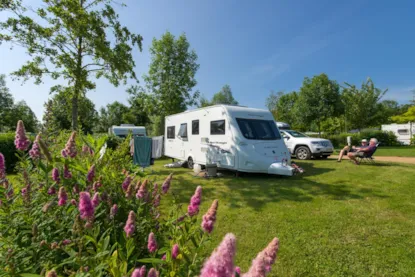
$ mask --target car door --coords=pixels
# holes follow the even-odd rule
[[[283,131],[281,131],[281,133],[284,139],[284,141],[287,147],[291,154],[292,152],[293,154],[293,143],[294,145],[293,139],[287,132]]]

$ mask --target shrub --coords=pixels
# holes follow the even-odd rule
[[[14,145],[14,133],[3,133],[5,134],[0,134],[0,153],[3,153],[7,166],[7,172],[10,172],[9,173],[13,171],[18,159],[16,155],[17,153],[16,149]]]
[[[194,276],[202,272],[201,277],[216,276],[233,277],[237,269],[232,262],[235,252],[235,236],[228,234],[206,263],[201,272],[204,245],[209,242],[216,218],[218,200],[214,201],[209,209],[203,217],[201,225],[197,224],[203,189],[199,186],[190,200],[187,211],[183,211],[180,205],[167,203],[162,206],[170,207],[167,213],[160,209],[160,201],[164,201],[173,180],[172,174],[166,177],[161,187],[154,182],[162,180],[157,176],[153,181],[143,178],[139,178],[126,170],[131,162],[128,156],[128,139],[121,143],[115,150],[107,149],[106,153],[99,152],[107,138],[77,137],[73,132],[65,145],[61,135],[49,139],[47,145],[38,134],[29,153],[18,150],[18,164],[20,185],[10,184],[3,169],[3,158],[0,154],[0,265],[2,276],[22,276],[22,274],[41,274],[33,276],[78,276],[145,276],[140,273],[146,270],[152,272],[147,276]],[[257,270],[263,271],[262,277],[269,271],[276,258],[278,247],[278,239],[274,239],[253,261],[252,274]]]
[[[333,135],[329,135],[323,134],[322,137],[328,139],[332,142],[333,146],[337,148],[342,147],[347,144],[347,136],[351,136],[352,141],[352,145],[360,145],[360,141],[363,139],[377,138],[379,142],[381,142],[381,146],[396,146],[401,144],[398,141],[396,136],[393,132],[375,131],[363,131],[365,132],[349,134],[351,133],[344,133]]]

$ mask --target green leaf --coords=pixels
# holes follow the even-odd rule
[[[43,276],[36,274],[27,273],[23,273],[19,275],[22,277],[43,277]]]
[[[154,258],[146,258],[142,259],[140,259],[137,261],[143,263],[156,264],[164,264],[165,262],[165,261],[160,259]]]

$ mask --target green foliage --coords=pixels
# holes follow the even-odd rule
[[[413,107],[409,107],[407,111],[400,115],[393,116],[392,119],[395,122],[400,123],[415,122],[415,106],[411,106]]]
[[[168,31],[159,39],[154,38],[150,49],[150,53],[152,58],[148,74],[143,76],[146,85],[146,89],[141,88],[134,93],[140,97],[138,101],[148,103],[145,107],[151,114],[160,116],[162,124],[156,128],[152,128],[155,135],[164,134],[164,117],[168,115],[185,111],[187,107],[196,104],[199,92],[192,93],[192,89],[197,85],[195,75],[199,67],[197,63],[197,55],[195,51],[190,49],[190,45],[184,33],[176,38]]]
[[[231,105],[238,105],[238,103],[234,98],[232,94],[232,91],[229,85],[224,85],[220,91],[213,95],[211,102],[204,98],[202,98],[201,97],[199,107],[203,107],[220,104]]]
[[[353,145],[360,145],[361,140],[364,139],[376,138],[380,142],[382,146],[395,146],[400,145],[395,134],[393,132],[375,131],[363,131],[359,133],[352,133],[354,134],[349,133],[331,134],[323,133],[321,136],[328,139],[332,142],[333,146],[337,148],[343,148],[347,143],[347,136],[351,136]]]
[[[362,84],[361,89],[359,89],[354,85],[347,84],[342,93],[342,102],[344,103],[347,126],[353,126],[353,128],[360,129],[367,127],[373,127],[382,124],[387,118],[383,112],[382,105],[379,101],[388,90],[383,91],[378,88],[376,88],[372,80],[369,77],[368,80]]]
[[[68,93],[63,92],[59,92],[50,99],[45,104],[45,113],[43,117],[45,124],[44,126],[46,131],[51,134],[56,134],[63,130],[70,130],[72,122],[71,109],[71,102],[72,100]],[[78,121],[81,127],[82,133],[91,133],[96,124],[97,120],[97,114],[94,103],[86,97],[80,97],[78,100],[79,109],[78,112]]]
[[[25,101],[20,101],[14,104],[14,100],[6,84],[5,75],[1,74],[0,75],[0,131],[6,132],[15,128],[18,120],[24,120],[26,123],[26,130],[30,132],[35,132],[38,128],[38,121],[35,115]]]
[[[266,104],[265,104],[269,111],[273,114],[275,120],[276,119],[280,117],[280,113],[278,109],[278,104],[281,97],[282,96],[284,95],[284,92],[281,91],[277,92],[271,91],[270,95],[268,96],[266,100]]]
[[[13,133],[2,133],[4,134],[0,134],[0,151],[4,156],[6,161],[7,167],[8,168],[6,168],[8,172],[13,172],[16,164],[18,161],[18,159],[16,155],[17,153],[16,149],[14,145],[15,134]]]
[[[307,77],[304,80],[298,96],[298,114],[301,120],[304,124],[308,125],[314,122],[317,124],[318,132],[321,132],[321,122],[327,118],[334,116],[339,115],[341,110],[340,93],[339,85],[334,81],[329,79],[325,73],[315,76],[311,79]]]
[[[2,7],[11,10],[13,15],[5,21],[0,23],[0,30],[4,31],[0,36],[0,43],[5,42],[25,47],[31,57],[29,61],[18,70],[12,73],[18,78],[26,79],[34,77],[36,85],[40,83],[45,75],[55,80],[61,78],[67,81],[67,87],[59,85],[51,88],[51,92],[66,92],[72,101],[72,129],[78,129],[78,98],[84,95],[89,90],[95,88],[95,83],[91,81],[91,77],[99,78],[104,77],[115,86],[126,82],[128,78],[137,79],[134,71],[135,63],[132,55],[133,47],[137,46],[141,50],[142,37],[132,33],[125,27],[120,24],[118,16],[113,7],[116,4],[109,0],[42,0],[42,5],[27,9],[22,6],[32,2],[25,0],[21,6],[19,2],[7,3]]]
[[[12,183],[5,178],[0,180],[0,261],[1,275],[14,277],[38,274],[42,276],[51,269],[55,269],[59,276],[110,276],[117,277],[130,276],[133,270],[143,265],[156,268],[161,276],[193,276],[199,272],[204,258],[203,252],[206,244],[210,241],[210,236],[201,229],[197,216],[189,216],[176,202],[174,194],[172,204],[165,201],[172,197],[166,195],[168,189],[153,185],[164,181],[161,176],[152,176],[148,178],[140,178],[138,172],[134,173],[129,152],[129,138],[125,139],[114,149],[107,147],[104,154],[101,150],[108,140],[106,136],[84,136],[76,137],[74,142],[77,155],[65,158],[61,157],[61,150],[65,147],[69,132],[63,131],[55,136],[46,137],[40,143],[43,155],[40,159],[32,159],[26,153],[18,152],[19,173]],[[93,210],[93,217],[82,218],[80,211],[80,192],[86,192],[100,200]],[[124,229],[130,213],[135,212],[133,227],[134,232],[128,236]],[[152,231],[155,235],[157,246],[156,252],[151,253],[148,248],[148,237]],[[173,244],[178,244],[180,253],[177,257],[172,257],[172,248]],[[162,218],[159,203],[159,199],[166,208]],[[66,190],[67,200],[62,202],[62,194],[57,191]],[[110,212],[114,204],[119,207],[116,213]],[[164,182],[175,183],[170,175]],[[54,176],[53,169],[58,171],[59,180]],[[46,159],[46,153],[50,153],[52,159]],[[131,180],[130,185],[126,183],[127,177]]]

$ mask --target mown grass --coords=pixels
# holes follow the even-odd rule
[[[166,175],[171,172],[175,174],[172,190],[180,203],[187,204],[197,185],[203,185],[203,197],[202,214],[206,211],[213,199],[219,199],[220,207],[211,245],[206,251],[210,253],[226,233],[231,232],[236,235],[238,242],[237,264],[245,271],[249,268],[251,261],[262,248],[275,236],[280,239],[280,249],[278,261],[270,276],[415,276],[415,186],[415,171],[413,165],[387,164],[366,165],[356,166],[351,163],[337,163],[333,161],[315,160],[297,163],[307,171],[302,176],[284,177],[251,174],[236,178],[231,175],[215,179],[205,179],[191,176],[189,169],[166,169],[161,166],[169,161],[158,161],[154,168],[156,173]]]
[[[415,157],[415,146],[402,146],[398,147],[379,147],[379,148],[376,153],[376,155],[381,156],[388,156],[407,157]]]

